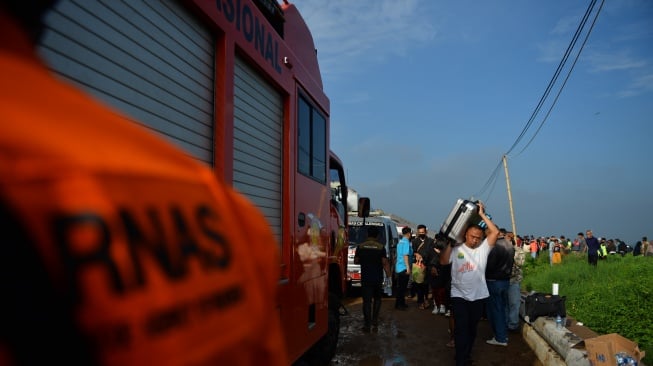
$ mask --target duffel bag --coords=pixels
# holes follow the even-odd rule
[[[555,317],[559,315],[562,317],[566,317],[566,310],[565,305],[566,297],[562,296],[542,293],[534,293],[527,296],[525,300],[525,321],[531,323],[540,316],[551,317]]]

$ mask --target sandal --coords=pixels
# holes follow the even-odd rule
[[[455,342],[453,339],[449,341],[446,345],[446,347],[453,348],[455,348]]]
[[[430,304],[427,302],[422,303],[419,307],[419,309],[424,310],[428,309],[430,308]]]

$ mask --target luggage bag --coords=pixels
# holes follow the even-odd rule
[[[525,297],[525,309],[524,320],[528,323],[533,323],[539,316],[550,317],[555,317],[559,315],[563,318],[566,317],[566,297],[562,296],[542,293],[532,293]]]
[[[451,212],[441,226],[440,233],[455,241],[456,245],[465,242],[465,230],[474,220],[479,221],[480,217],[478,214],[478,207],[474,202],[463,199],[458,199]]]

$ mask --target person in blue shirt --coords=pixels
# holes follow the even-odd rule
[[[402,310],[406,310],[408,307],[405,300],[406,291],[410,275],[411,265],[411,259],[413,255],[411,243],[410,242],[412,231],[410,227],[404,227],[402,230],[402,238],[399,242],[396,249],[396,261],[395,268],[397,288],[396,291],[396,296],[395,309]]]

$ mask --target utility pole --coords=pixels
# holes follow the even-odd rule
[[[507,191],[509,203],[510,212],[512,227],[512,231],[514,236],[517,237],[516,225],[515,222],[513,206],[512,199],[511,191],[510,182],[507,163],[507,158],[505,154],[502,159],[504,167],[505,174],[507,187]]]

